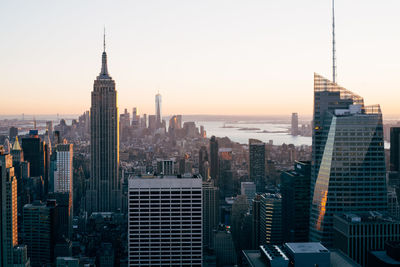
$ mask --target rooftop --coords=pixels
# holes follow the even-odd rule
[[[385,222],[389,223],[393,222],[397,222],[394,219],[386,214],[381,213],[376,211],[368,211],[370,212],[357,213],[353,212],[345,213],[338,215],[333,215],[344,220],[350,223],[376,223],[381,222],[379,223]]]
[[[307,242],[303,243],[285,243],[286,247],[293,253],[328,253],[329,251],[328,249],[324,247],[321,243],[317,242]]]

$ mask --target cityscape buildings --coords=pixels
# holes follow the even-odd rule
[[[101,71],[94,81],[91,97],[91,108],[76,116],[28,114],[29,120],[6,117],[0,119],[0,162],[0,266],[182,266],[380,266],[399,266],[400,228],[400,122],[383,121],[380,105],[366,106],[362,97],[338,85],[336,64],[335,23],[333,15],[332,81],[314,73],[314,98],[312,122],[299,126],[298,113],[289,113],[297,107],[291,106],[284,116],[264,117],[197,115],[163,115],[161,94],[155,94],[155,112],[148,116],[129,106],[119,113],[116,85],[108,70],[104,36]],[[193,105],[206,91],[198,90],[191,101],[171,103],[176,107]],[[11,98],[4,95],[4,104],[11,102],[18,108],[27,106],[17,94]],[[208,99],[219,104],[228,100],[217,94],[207,94]],[[126,101],[134,105],[143,104],[135,97]],[[289,103],[284,98],[279,98],[278,106]],[[211,111],[205,102],[202,112]],[[215,135],[208,139],[207,130]],[[42,100],[40,93],[35,91],[35,96]],[[80,96],[69,94],[76,100]]]

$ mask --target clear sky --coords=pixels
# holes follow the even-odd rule
[[[1,95],[0,114],[31,114],[80,113],[90,108],[90,94],[94,81],[100,70],[103,30],[106,25],[109,71],[117,85],[120,111],[137,106],[140,113],[154,113],[154,96],[158,89],[163,97],[163,114],[245,114],[270,115],[297,112],[308,115],[312,113],[313,90],[313,72],[331,78],[331,0],[163,0],[108,1],[72,0],[65,1],[43,0],[1,0],[0,7],[0,88]],[[364,97],[366,104],[381,104],[385,117],[400,114],[400,52],[400,0],[394,0],[336,0],[338,83]]]

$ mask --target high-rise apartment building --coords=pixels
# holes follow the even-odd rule
[[[58,144],[56,148],[56,169],[54,175],[54,192],[58,192],[71,193],[72,195],[73,189],[73,144],[69,144],[63,143],[65,144]]]
[[[266,172],[265,168],[266,164],[265,151],[265,143],[255,139],[249,139],[249,175],[251,180],[256,184],[256,188],[257,192],[264,192],[266,183],[265,182],[265,176]]]
[[[293,136],[297,136],[299,134],[298,123],[298,113],[292,113],[291,122],[291,133]]]
[[[310,193],[311,171],[311,162],[299,161],[294,162],[294,170],[283,172],[281,175],[281,187],[282,203],[283,237],[285,242],[307,242],[309,237],[310,205]]]
[[[18,245],[18,233],[17,195],[17,180],[14,174],[14,168],[12,164],[12,156],[9,154],[5,154],[1,146],[0,149],[0,179],[1,177],[0,186],[0,197],[1,202],[0,209],[0,240],[1,244],[0,251],[0,266],[13,266],[13,253],[14,247]]]
[[[107,67],[107,57],[104,44],[104,50],[102,56],[102,66],[101,71],[94,82],[93,90],[91,96],[91,107],[90,116],[91,130],[90,175],[91,175],[86,197],[86,208],[89,213],[94,212],[105,212],[116,211],[121,208],[121,187],[119,177],[119,129],[117,99],[117,92],[115,88],[115,82],[109,74]]]
[[[163,265],[178,266],[202,266],[202,180],[197,177],[189,177],[165,176],[161,177],[151,176],[147,177],[143,176],[129,179],[128,196],[129,201],[128,224],[128,246],[129,266],[159,266]]]
[[[266,193],[261,195],[260,204],[260,242],[263,244],[281,244],[283,240],[282,223],[282,198],[279,193],[275,194]]]
[[[202,187],[203,203],[202,202],[203,208],[203,247],[208,248],[212,247],[213,243],[213,231],[217,228],[219,221],[219,197],[218,188],[214,186],[212,181],[203,181]]]
[[[312,197],[312,203],[310,219],[310,241],[320,241],[329,247],[332,241],[333,214],[351,211],[387,211],[386,175],[382,118],[380,106],[364,106],[363,98],[328,80],[319,75],[315,74],[314,79],[314,107],[312,165],[311,191]]]

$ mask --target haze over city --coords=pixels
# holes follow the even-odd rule
[[[93,85],[93,81],[100,71],[100,54],[103,48],[103,27],[106,26],[106,36],[109,72],[115,80],[120,110],[137,106],[140,113],[154,113],[154,95],[159,91],[163,96],[163,114],[273,115],[288,114],[295,111],[311,117],[313,96],[313,72],[331,79],[331,1],[153,1],[146,1],[68,1],[63,2],[43,1],[2,1],[1,11],[0,74],[2,92],[8,92],[0,107],[0,114],[79,114],[90,108],[90,95]],[[370,0],[336,1],[336,27],[338,67],[338,83],[364,97],[367,104],[380,103],[385,118],[399,114],[397,104],[400,97],[398,75],[400,56],[397,52],[400,44],[399,1],[388,0],[383,3]]]

